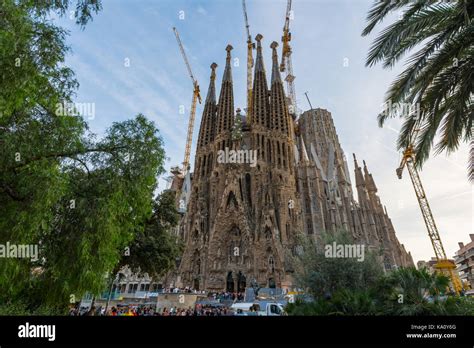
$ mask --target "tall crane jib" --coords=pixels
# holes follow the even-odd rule
[[[251,121],[251,117],[252,111],[251,113],[252,101],[252,69],[254,65],[253,54],[253,50],[255,47],[255,43],[253,43],[252,38],[250,34],[247,12],[246,4],[245,0],[242,0],[242,5],[245,23],[247,39],[247,107],[246,111],[247,117],[249,124]]]
[[[196,111],[196,105],[198,100],[201,105],[201,98],[199,85],[193,74],[178,32],[174,26],[173,30],[180,49],[180,51],[193,84],[193,95],[192,100],[186,140],[185,153],[183,164],[183,175],[185,175],[189,169],[190,161],[190,156],[194,126],[195,115]]]
[[[436,268],[441,272],[449,276],[454,292],[458,295],[462,290],[462,285],[458,275],[454,272],[456,267],[454,263],[448,259],[442,242],[427,198],[418,172],[415,166],[415,152],[411,142],[404,151],[400,166],[396,170],[398,178],[401,179],[404,167],[406,166],[408,170],[415,192],[421,211],[434,251],[437,261]],[[415,139],[419,129],[415,129],[411,136],[411,140]]]
[[[285,23],[283,29],[282,44],[282,60],[280,66],[280,72],[286,72],[285,80],[287,85],[287,91],[289,103],[289,110],[293,117],[293,118],[297,118],[298,112],[296,101],[296,95],[294,83],[295,77],[293,73],[292,62],[292,50],[290,45],[291,37],[291,33],[289,28],[290,20],[292,16],[292,0],[287,0],[287,7],[285,17]]]

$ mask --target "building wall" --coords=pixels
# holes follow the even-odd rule
[[[383,254],[382,260],[387,270],[397,266],[414,266],[411,256],[397,238],[392,223],[377,193],[377,188],[375,182],[364,161],[364,171],[360,168],[354,155],[356,186],[358,201],[354,197],[346,157],[339,142],[338,137],[330,111],[318,108],[304,112],[299,118],[298,123],[299,136],[302,140],[297,142],[299,154],[297,158],[297,170],[304,217],[305,229],[309,234],[314,231],[330,233],[343,229],[350,232],[355,242],[366,245],[373,250],[381,250]]]
[[[456,264],[457,268],[456,269],[458,272],[462,282],[472,289],[474,288],[474,234],[469,234],[471,240],[472,241],[465,245],[461,241],[459,244],[460,248],[455,254],[454,260]]]

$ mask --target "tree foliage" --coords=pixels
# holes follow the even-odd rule
[[[162,173],[165,155],[161,138],[155,124],[140,114],[128,121],[112,124],[102,139],[97,140],[82,117],[68,113],[59,115],[56,111],[59,105],[72,102],[78,84],[71,69],[63,65],[68,48],[65,42],[66,32],[47,19],[52,11],[64,15],[73,6],[78,24],[84,26],[100,8],[100,1],[92,0],[66,1],[3,0],[0,5],[0,155],[0,243],[39,245],[39,259],[17,258],[1,258],[0,263],[1,312],[35,313],[58,312],[72,299],[79,300],[86,291],[97,293],[103,290],[108,275],[120,262],[124,248],[151,229],[154,193],[157,187],[157,176]],[[164,253],[172,251],[161,249]]]
[[[325,245],[330,245],[334,242],[341,245],[352,244],[354,243],[352,239],[347,232],[342,230],[334,234],[330,234],[326,233],[322,235],[321,241],[317,242],[313,239],[305,236],[298,236],[299,251],[296,255],[292,257],[292,263],[294,270],[294,275],[297,286],[304,289],[310,294],[315,297],[324,296],[329,296],[338,290],[347,288],[356,289],[363,289],[373,284],[376,280],[383,272],[381,265],[377,260],[377,254],[366,250],[364,258],[362,262],[354,258],[336,258],[326,257],[325,252]]]
[[[295,303],[287,305],[287,309],[290,315],[411,315],[474,315],[474,300],[470,298],[446,296],[446,290],[450,280],[444,275],[428,273],[426,269],[417,270],[413,268],[400,268],[387,274],[378,276],[375,280],[368,283],[366,287],[352,286],[339,287],[330,294],[315,296],[309,301],[299,300]],[[346,277],[344,270],[341,268],[331,275],[335,278]]]
[[[472,139],[474,112],[473,102],[474,82],[474,25],[472,21],[474,14],[474,2],[467,0],[448,1],[430,0],[420,0],[416,1],[406,0],[395,1],[387,0],[376,0],[367,16],[367,25],[362,34],[367,35],[392,12],[404,11],[399,20],[385,28],[374,41],[368,55],[366,65],[371,66],[381,62],[384,68],[391,68],[406,55],[418,48],[406,61],[406,68],[391,85],[386,95],[386,103],[399,104],[420,105],[420,113],[403,113],[404,123],[398,141],[398,149],[404,149],[412,141],[417,155],[417,165],[421,166],[428,158],[437,134],[441,136],[435,147],[435,153],[455,151],[462,142],[471,142],[471,152],[469,160],[469,179],[474,181],[474,151]],[[379,115],[379,126],[383,125],[387,118],[396,116],[398,110],[387,110]],[[420,129],[415,139],[411,139],[414,129]]]
[[[164,191],[157,199],[154,204],[154,211],[152,217],[146,221],[143,233],[139,233],[129,248],[129,256],[123,255],[119,267],[127,266],[134,274],[147,274],[151,277],[157,278],[163,276],[176,266],[176,260],[182,253],[183,247],[175,235],[171,233],[173,228],[177,226],[179,221],[179,214],[176,207],[174,193],[171,191]]]

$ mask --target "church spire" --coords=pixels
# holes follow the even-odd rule
[[[270,47],[272,48],[272,68],[271,85],[273,85],[273,83],[277,82],[282,83],[281,79],[278,61],[278,56],[276,48],[278,47],[278,43],[275,41],[273,41]]]
[[[355,170],[356,187],[365,186],[365,181],[362,174],[362,171],[359,165],[358,164],[356,157],[357,156],[353,153],[354,162]]]
[[[206,145],[214,140],[215,124],[216,102],[215,82],[217,63],[212,63],[210,67],[211,69],[210,81],[207,95],[202,116],[199,134],[198,144],[198,148]]]
[[[302,162],[305,163],[309,163],[309,159],[306,148],[304,141],[302,136],[300,136],[301,148],[301,154]]]
[[[263,35],[259,34],[255,37],[255,39],[257,42],[257,52],[255,68],[255,72],[265,72],[264,64],[263,59],[262,49],[261,40],[263,39]]]
[[[256,62],[254,72],[254,82],[252,94],[252,113],[253,111],[252,119],[252,123],[258,124],[264,127],[269,127],[269,112],[268,89],[263,59],[262,48],[261,41],[263,37],[261,34],[258,34],[255,39],[257,43],[257,49]]]
[[[364,173],[366,186],[368,191],[371,192],[377,192],[377,188],[375,184],[374,180],[371,173],[369,173],[367,166],[364,159],[363,163],[364,167]]]
[[[231,82],[232,84],[231,62],[231,53],[230,53],[233,48],[230,44],[226,47],[227,54],[226,57],[226,64],[223,77],[223,82]]]
[[[234,107],[233,90],[233,86],[231,70],[231,51],[233,48],[230,44],[226,48],[227,53],[226,62],[220,93],[217,111],[217,129],[216,136],[221,133],[227,131],[231,129],[233,125]]]
[[[270,115],[270,125],[272,129],[278,130],[284,134],[290,136],[290,123],[292,121],[289,115],[285,94],[283,84],[280,75],[278,63],[278,56],[277,51],[278,43],[274,41],[271,45],[272,51],[272,77],[271,82]]]

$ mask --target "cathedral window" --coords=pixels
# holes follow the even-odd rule
[[[277,151],[278,163],[278,167],[281,167],[281,155],[280,144],[281,143],[277,142]]]
[[[268,260],[268,264],[269,268],[270,269],[273,274],[275,270],[275,264],[273,256],[270,256]]]
[[[238,206],[236,198],[233,192],[231,191],[229,194],[227,201],[226,207],[229,207],[229,205],[234,205],[232,206],[236,207]]]
[[[251,208],[252,204],[251,186],[251,177],[249,173],[248,172],[245,176],[245,180],[247,195],[248,202]]]
[[[307,233],[309,234],[313,234],[312,222],[309,218],[307,221]]]
[[[264,236],[266,240],[270,240],[272,237],[272,233],[269,227],[266,227],[266,228],[264,232]]]
[[[270,140],[267,140],[267,155],[268,153],[267,158],[268,162],[271,163],[272,161],[271,145]]]
[[[192,241],[193,243],[197,243],[199,240],[199,232],[196,230],[195,230],[192,235]]]
[[[203,177],[206,172],[206,157],[204,156],[202,165],[201,170],[201,174]]]

